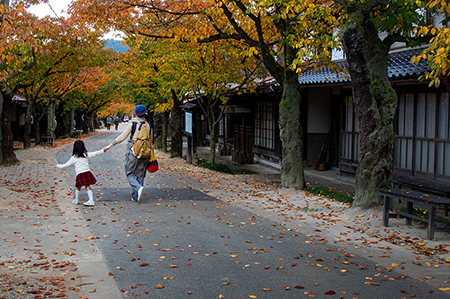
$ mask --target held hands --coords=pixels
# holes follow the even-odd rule
[[[110,145],[104,147],[103,150],[105,152],[111,148],[112,146],[112,144],[108,144]]]

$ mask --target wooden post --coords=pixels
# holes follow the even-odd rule
[[[386,227],[390,226],[389,225],[389,217],[390,199],[387,195],[383,195],[384,203],[384,205],[383,210],[384,208],[383,215],[383,225]]]

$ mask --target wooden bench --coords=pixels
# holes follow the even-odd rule
[[[406,224],[410,226],[413,220],[423,221],[428,223],[427,239],[433,239],[436,227],[436,223],[443,224],[436,221],[436,208],[442,208],[450,204],[450,199],[433,195],[425,194],[411,190],[394,189],[379,189],[379,194],[383,196],[384,200],[383,215],[383,225],[388,228],[389,224],[389,218],[406,218]],[[390,212],[390,198],[393,198],[406,201],[406,212],[398,211]],[[420,204],[427,207],[428,213],[428,219],[414,215],[413,212],[414,206],[413,208],[414,203]]]
[[[415,190],[428,194],[450,198],[450,184],[446,184],[443,182],[433,181],[424,179],[420,179],[420,182],[414,178],[396,174],[392,174],[392,181],[396,187],[401,189],[403,187],[409,188]],[[448,216],[448,207],[446,204],[444,208],[445,210],[445,215]]]
[[[74,130],[72,133],[72,137],[75,138],[81,138],[83,131],[84,130]]]
[[[45,146],[46,145],[53,146],[54,139],[53,136],[42,136],[40,137],[41,141],[41,145]]]

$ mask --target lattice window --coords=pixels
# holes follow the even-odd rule
[[[267,102],[259,101],[256,106],[255,134],[255,146],[256,146],[273,150],[275,149],[276,123],[276,115],[275,117],[276,109],[276,102]]]
[[[358,154],[360,149],[359,138],[359,122],[356,116],[355,109],[353,103],[353,96],[346,96],[344,99],[344,117],[343,126],[341,134],[341,160],[350,163],[357,164],[359,160]]]
[[[411,171],[413,175],[419,172],[433,175],[434,177],[439,176],[450,176],[450,124],[449,117],[450,109],[448,93],[443,93],[420,93],[416,94],[410,93],[400,94],[399,99],[397,123],[396,130],[395,143],[394,166],[401,169]]]

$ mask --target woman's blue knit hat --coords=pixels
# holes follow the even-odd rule
[[[146,114],[147,110],[145,106],[143,105],[137,105],[134,110],[136,115],[138,116],[142,116],[142,115]]]

